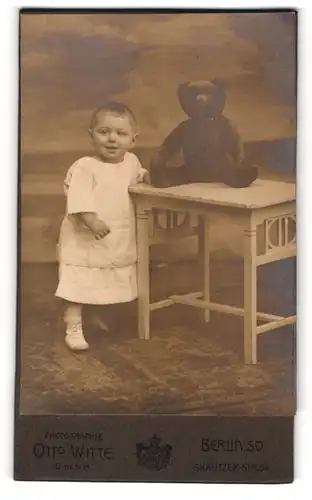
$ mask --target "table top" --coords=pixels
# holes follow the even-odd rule
[[[223,184],[211,183],[197,183],[175,186],[167,188],[158,188],[143,184],[130,187],[130,193],[137,194],[189,201],[196,201],[200,203],[225,206],[239,207],[249,209],[261,208],[288,202],[295,201],[296,197],[296,185],[292,182],[287,182],[257,179],[250,187],[238,189],[229,187]]]

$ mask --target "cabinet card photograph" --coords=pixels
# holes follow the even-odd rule
[[[220,426],[216,439],[239,439],[238,433],[222,437],[222,417],[243,422],[274,417],[292,422],[296,407],[295,338],[296,306],[296,211],[297,13],[293,11],[114,11],[24,10],[20,12],[19,248],[16,402],[16,468],[18,477],[71,477],[76,471],[57,467],[29,473],[26,457],[28,453],[36,468],[54,444],[67,450],[66,432],[75,432],[75,421],[87,433],[98,432],[98,422],[133,423],[133,442],[129,446],[133,471],[153,463],[177,480],[211,481],[212,476],[195,474],[194,458],[187,473],[178,468],[177,431],[181,422],[191,429],[182,437],[190,448],[196,426],[209,426],[210,418]],[[127,473],[107,476],[103,473],[80,470],[80,479],[128,478]],[[221,481],[235,480],[243,470],[221,475]],[[60,421],[68,422],[57,431],[44,418]],[[265,481],[265,475],[250,465],[249,474]],[[228,446],[218,443],[219,451],[229,451]],[[194,454],[203,450],[203,440]],[[292,441],[291,429],[285,437]],[[165,480],[162,475],[151,480]]]

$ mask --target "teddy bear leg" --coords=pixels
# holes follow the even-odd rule
[[[253,166],[241,166],[239,167],[231,167],[224,169],[221,173],[221,182],[222,182],[231,187],[238,188],[245,188],[250,186],[256,179],[258,175],[258,171],[257,167]]]
[[[160,167],[151,170],[151,181],[153,186],[158,187],[163,187],[161,188],[184,184],[188,182],[185,166],[176,168]]]

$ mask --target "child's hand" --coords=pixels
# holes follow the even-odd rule
[[[92,222],[92,226],[90,228],[93,234],[97,240],[99,240],[103,238],[109,234],[110,233],[110,229],[109,228],[103,220],[97,219]]]
[[[140,183],[151,184],[151,180],[150,175],[148,171],[144,171],[142,175],[141,173],[138,179],[139,184]]]
[[[91,232],[92,232],[96,239],[101,239],[108,235],[110,232],[110,230],[106,223],[100,219],[98,217],[96,213],[78,213],[80,214],[76,214],[86,227],[88,227]]]

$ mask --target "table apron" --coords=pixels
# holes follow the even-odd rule
[[[171,199],[155,197],[155,198],[148,196],[140,195],[142,196],[133,196],[133,200],[136,208],[137,213],[152,211],[154,209],[168,211],[174,211],[182,213],[187,213],[199,216],[207,216],[211,215],[216,216],[218,215],[223,216],[230,216],[244,220],[249,218],[252,214],[252,210],[247,208],[241,207],[224,206],[206,203],[201,203],[197,201],[192,201],[176,199]]]
[[[296,209],[296,205],[295,201],[282,203],[265,207],[256,208],[231,206],[229,205],[219,205],[211,203],[178,199],[163,198],[144,195],[132,195],[133,200],[136,207],[137,212],[141,212],[150,211],[154,209],[163,210],[168,210],[180,212],[184,212],[196,215],[209,216],[230,216],[243,221],[252,218],[255,225],[260,225],[266,218],[282,216],[290,213],[294,213]]]

